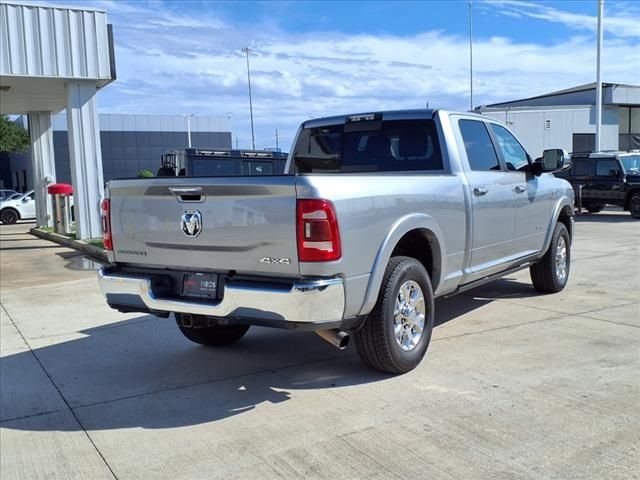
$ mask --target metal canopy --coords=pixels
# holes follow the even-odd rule
[[[0,114],[28,114],[37,220],[38,226],[51,225],[52,214],[50,197],[47,193],[47,185],[55,181],[55,164],[53,156],[53,138],[50,115],[66,108],[71,169],[73,179],[77,237],[81,239],[100,237],[101,232],[99,206],[103,193],[102,162],[98,116],[95,98],[96,91],[116,79],[111,28],[106,22],[106,11],[90,8],[71,8],[3,1],[0,5]]]

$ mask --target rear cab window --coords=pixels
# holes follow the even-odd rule
[[[444,168],[436,127],[433,120],[391,120],[385,121],[379,120],[356,122],[309,128],[304,128],[300,133],[293,152],[296,173],[360,173],[420,171],[442,172]]]

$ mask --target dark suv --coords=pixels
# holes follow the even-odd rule
[[[596,153],[572,154],[572,169],[554,174],[570,182],[576,192],[576,202],[579,202],[578,190],[582,185],[581,198],[581,206],[593,214],[602,210],[606,204],[616,205],[621,207],[635,218],[640,219],[640,152],[601,152]]]

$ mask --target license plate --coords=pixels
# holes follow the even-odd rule
[[[183,275],[182,296],[209,299],[216,299],[218,291],[218,275],[216,274],[189,273]]]

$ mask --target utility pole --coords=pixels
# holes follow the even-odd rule
[[[597,52],[596,83],[596,123],[595,148],[596,152],[601,152],[601,134],[602,112],[602,93],[601,70],[601,54],[603,39],[603,20],[604,0],[598,0],[597,40]]]
[[[278,129],[276,129],[275,132],[276,147],[276,151],[279,151],[279,142]]]
[[[249,56],[252,50],[248,47],[246,47],[241,50],[246,54],[247,71],[248,81],[249,102],[250,108],[251,133],[252,137],[252,149],[255,150],[255,146],[254,125],[253,118],[252,101],[251,86],[250,71]]]
[[[470,79],[470,111],[473,111],[473,104],[474,106],[473,97],[473,39],[472,16],[472,2],[473,1],[469,0],[468,5],[469,29],[469,57]]]

